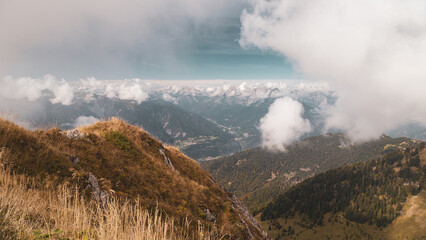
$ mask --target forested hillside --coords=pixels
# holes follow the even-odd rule
[[[377,229],[385,228],[401,215],[408,196],[416,195],[426,188],[426,154],[425,143],[423,142],[415,146],[389,153],[383,157],[330,170],[308,179],[292,187],[275,199],[261,211],[261,220],[269,222],[270,228],[281,229],[278,236],[294,237],[296,240],[298,235],[325,225],[329,225],[332,220],[346,222],[347,229],[352,224],[366,224]],[[413,219],[412,224],[418,224],[417,229],[420,233],[426,234],[426,227]],[[299,230],[295,231],[295,227],[289,225],[283,228],[280,226],[294,221],[297,217]],[[371,238],[369,234],[358,231],[360,239]],[[426,209],[420,207],[419,212],[424,212],[420,215],[424,218]],[[345,239],[343,234],[340,239]],[[339,227],[345,228],[345,224]],[[398,226],[391,226],[397,229]]]
[[[342,134],[328,134],[321,136],[311,137],[295,143],[289,146],[286,152],[273,152],[259,147],[207,162],[203,162],[202,165],[211,175],[227,189],[235,194],[246,203],[250,210],[255,210],[265,205],[269,201],[290,187],[302,181],[307,178],[330,169],[356,162],[363,162],[381,156],[385,153],[398,149],[402,149],[413,144],[418,141],[405,138],[391,138],[383,135],[380,139],[359,144],[355,144]]]

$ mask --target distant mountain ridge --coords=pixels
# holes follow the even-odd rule
[[[156,87],[140,82],[136,82],[132,85],[126,86],[138,89],[147,89],[146,98],[140,102],[130,99],[121,99],[111,88],[120,89],[120,82],[114,81],[103,85],[98,82],[87,85],[74,82],[76,90],[75,99],[71,105],[51,104],[48,93],[36,103],[28,102],[24,104],[33,104],[34,108],[42,106],[40,110],[29,116],[29,125],[37,127],[56,125],[62,128],[71,128],[75,125],[74,121],[81,117],[97,119],[107,119],[113,116],[119,116],[132,124],[141,126],[152,135],[165,143],[177,146],[187,155],[197,160],[206,160],[261,145],[261,134],[258,128],[260,119],[268,112],[269,105],[279,96],[290,95],[300,100],[306,108],[305,117],[310,119],[316,131],[311,134],[319,134],[324,121],[319,111],[319,106],[333,99],[319,90],[323,88],[319,85],[301,84],[296,85],[279,83],[250,84],[244,83],[237,86],[228,85],[211,87]]]
[[[302,138],[319,135],[325,132],[325,109],[334,104],[337,98],[334,92],[321,83],[297,83],[289,81],[254,82],[250,81],[231,84],[192,86],[193,87],[156,85],[146,81],[139,80],[101,81],[94,79],[70,83],[74,88],[74,98],[70,105],[55,104],[51,103],[52,95],[46,90],[37,101],[21,100],[10,100],[7,105],[12,106],[10,110],[18,116],[18,121],[34,128],[56,126],[69,129],[74,127],[79,118],[97,120],[118,116],[132,124],[141,126],[153,136],[165,143],[176,146],[187,155],[199,161],[208,160],[262,145],[261,133],[259,129],[261,119],[268,113],[269,107],[276,99],[284,96],[293,98],[301,103],[304,109],[303,118],[309,120],[312,131],[306,134]],[[407,136],[421,139],[425,136],[426,130],[425,126],[409,125],[391,132],[392,136]]]
[[[297,83],[290,81],[275,82],[271,81],[272,82],[243,82],[239,84],[233,84],[229,83],[225,84],[208,86],[197,86],[191,87],[179,86],[163,87],[152,91],[151,94],[157,95],[158,94],[162,94],[165,100],[174,100],[178,101],[180,100],[175,98],[179,96],[206,97],[214,98],[221,97],[235,100],[238,99],[242,103],[249,105],[261,99],[274,98],[289,96],[295,98],[308,95],[312,93],[322,92],[330,96],[331,92],[327,85],[323,83],[308,82],[306,83]]]

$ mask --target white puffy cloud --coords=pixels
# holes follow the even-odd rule
[[[0,80],[0,98],[7,99],[26,99],[30,101],[34,101],[40,98],[45,95],[47,90],[49,93],[50,101],[54,104],[58,103],[60,104],[67,105],[71,104],[74,96],[74,89],[64,80],[59,80],[54,77],[50,75],[45,75],[44,77],[35,79],[26,77],[20,78],[14,78],[10,76],[7,76]]]
[[[93,99],[93,95],[105,96],[109,98],[118,98],[124,100],[133,100],[140,103],[148,98],[150,96],[147,92],[151,89],[151,84],[147,82],[143,81],[139,79],[123,80],[112,81],[102,80],[98,80],[92,77],[87,79],[83,79],[77,84],[79,92],[86,94],[86,100],[89,101]]]
[[[335,89],[339,98],[335,106],[328,110],[328,127],[346,130],[354,140],[364,140],[376,137],[380,134],[395,127],[399,124],[410,120],[426,123],[426,69],[423,65],[426,61],[426,1],[420,0],[403,1],[399,0],[378,0],[374,1],[364,0],[341,0],[337,1],[323,0],[250,0],[252,10],[244,11],[241,18],[243,24],[240,42],[245,47],[254,46],[267,50],[271,50],[281,53],[292,63],[295,69],[301,72],[309,79],[329,82],[331,88]]]
[[[60,80],[51,75],[46,75],[41,78],[31,78],[29,77],[15,78],[7,76],[0,80],[0,99],[5,100],[5,104],[0,104],[4,107],[8,107],[9,101],[10,100],[27,100],[31,102],[35,102],[44,96],[48,97],[51,103],[56,104],[69,105],[73,103],[74,95],[76,94],[85,96],[85,100],[89,101],[94,99],[94,95],[104,96],[110,98],[118,98],[124,100],[133,100],[140,103],[149,97],[149,92],[153,87],[151,83],[139,79],[109,80],[98,80],[92,77],[75,82],[68,82],[63,79]],[[6,104],[7,99],[8,103]]]
[[[309,120],[305,119],[302,117],[304,109],[302,104],[288,97],[284,97],[275,100],[273,104],[270,105],[268,113],[260,120],[260,129],[262,134],[263,146],[275,150],[284,151],[286,146],[299,138],[304,134],[309,132],[311,129]]]
[[[90,125],[100,121],[101,120],[93,116],[79,116],[74,122],[72,125],[74,128],[79,127]]]
[[[120,84],[118,88],[117,93],[118,98],[128,100],[134,100],[138,102],[139,103],[148,98],[148,94],[143,90],[139,79],[138,79],[131,82],[126,81],[122,83],[124,84]]]

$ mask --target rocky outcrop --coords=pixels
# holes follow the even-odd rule
[[[86,136],[87,135],[83,132],[80,133],[77,129],[72,129],[74,130],[64,131],[59,132],[61,133],[69,138],[74,139],[78,139],[82,138]]]
[[[211,222],[215,222],[216,220],[216,216],[215,216],[211,213],[209,209],[203,209],[204,214],[206,215],[206,219]]]
[[[164,157],[164,161],[165,165],[169,167],[170,168],[175,171],[175,169],[171,161],[167,156],[165,153],[165,149],[164,148],[160,148],[159,150],[160,154]]]
[[[76,156],[73,155],[69,156],[70,161],[74,164],[77,164],[79,162],[79,158]]]
[[[261,239],[270,240],[270,239],[267,234],[261,227],[257,222],[249,213],[246,207],[238,200],[236,196],[232,194],[228,194],[228,198],[232,205],[232,209],[236,212],[237,212],[240,218],[242,223],[245,227],[247,230],[248,239]]]
[[[94,199],[96,201],[101,202],[105,206],[108,202],[110,198],[110,197],[107,192],[104,191],[100,189],[99,185],[98,180],[90,171],[88,175],[88,180],[89,184],[87,187],[91,188],[92,194],[92,199]]]

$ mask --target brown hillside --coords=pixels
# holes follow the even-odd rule
[[[137,199],[147,209],[153,209],[158,208],[169,216],[179,219],[188,218],[195,226],[198,221],[208,225],[215,225],[231,238],[237,238],[248,239],[252,238],[261,239],[265,238],[263,232],[236,199],[213,181],[209,174],[204,171],[197,163],[174,148],[165,146],[138,127],[132,126],[118,119],[113,119],[82,128],[74,132],[63,132],[59,129],[29,131],[6,120],[0,120],[0,142],[1,152],[0,159],[7,167],[11,167],[17,174],[24,174],[41,179],[47,178],[52,179],[57,183],[77,183],[84,191],[91,180],[89,174],[99,180],[100,192],[123,199]]]

